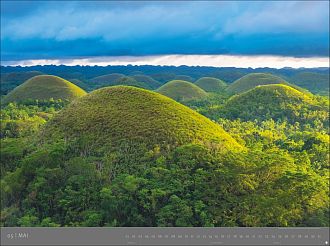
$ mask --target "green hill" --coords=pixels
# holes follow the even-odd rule
[[[84,90],[70,82],[59,77],[50,75],[38,75],[28,80],[21,85],[17,87],[12,91],[4,98],[3,103],[16,102],[23,102],[27,100],[47,100],[51,98],[56,99],[61,99],[70,101],[82,96],[86,94]]]
[[[169,82],[160,87],[157,91],[162,94],[171,98],[177,101],[185,101],[193,99],[199,99],[204,98],[208,95],[207,94],[204,90],[192,83],[186,81],[180,80],[173,80]]]
[[[292,85],[283,79],[277,76],[271,74],[265,73],[250,73],[237,80],[228,86],[227,90],[231,93],[241,93],[249,90],[255,87],[260,85],[277,84],[282,84],[297,88],[296,86]]]
[[[124,85],[131,86],[148,89],[153,89],[153,87],[146,81],[147,82],[141,81],[137,81],[133,76],[131,77],[126,76],[122,74],[114,73],[97,77],[91,80],[92,84],[91,86],[95,89],[108,86]],[[137,75],[138,78],[141,78],[141,75]]]
[[[91,152],[104,150],[104,151],[121,146],[142,145],[149,147],[160,146],[168,148],[168,146],[176,146],[188,143],[218,143],[225,148],[242,148],[239,144],[218,125],[214,123],[210,120],[185,106],[180,104],[169,98],[155,92],[128,86],[114,86],[97,90],[73,102],[54,117],[45,128],[43,135],[48,139],[52,136],[65,138],[68,142],[69,139],[76,141],[81,146],[86,146]]]
[[[190,82],[193,82],[194,80],[191,76],[185,75],[176,75],[174,79],[175,80],[182,80]]]
[[[138,82],[148,85],[151,89],[155,89],[159,88],[162,84],[151,77],[146,75],[141,75],[140,74],[136,75],[130,76]]]
[[[77,86],[85,90],[88,90],[89,88],[88,84],[86,83],[89,83],[85,81],[83,82],[82,80],[78,79],[68,79],[68,80]]]
[[[227,86],[225,82],[219,79],[211,77],[202,77],[195,82],[195,84],[207,92],[220,92],[224,91]]]
[[[108,84],[108,86],[114,86],[121,85],[128,86],[132,86],[140,88],[149,89],[151,90],[152,89],[151,86],[144,82],[140,82],[135,80],[135,79],[131,77],[125,77],[127,76],[123,77],[122,77]]]
[[[330,84],[329,74],[318,73],[314,72],[300,72],[290,77],[290,81],[296,84],[297,85],[307,89],[312,92],[324,95],[329,95],[329,82]]]
[[[91,82],[96,83],[100,83],[100,84],[112,82],[116,80],[125,76],[124,74],[114,73],[110,74],[109,74],[96,77],[92,79],[91,78]]]
[[[175,76],[176,76],[175,73],[167,72],[159,72],[161,73],[151,74],[150,76],[157,81],[158,81],[162,84],[163,84],[169,81],[174,80]]]
[[[111,85],[114,85],[114,82],[119,79],[125,77],[125,75],[124,74],[116,73],[110,73],[112,74],[108,74],[96,77],[92,79],[90,79],[90,86],[94,89],[95,89]]]
[[[39,75],[40,75],[44,74],[38,71],[28,71],[26,72],[19,72],[5,73],[1,73],[0,81],[1,87],[1,95],[6,94],[10,91],[12,90],[19,85],[23,83],[27,80],[33,77]]]
[[[326,122],[328,118],[327,106],[319,104],[317,100],[289,86],[280,84],[275,84],[271,85],[266,85],[258,86],[248,91],[231,97],[224,106],[225,117],[233,119],[239,118],[243,120],[265,120],[270,119],[279,120],[277,119],[287,120],[291,123],[298,122],[304,123],[318,119],[324,122]]]

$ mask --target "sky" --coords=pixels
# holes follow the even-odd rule
[[[141,2],[89,1],[1,1],[1,64],[6,65],[56,64],[81,65],[143,64],[160,65],[205,65],[210,66],[267,67],[310,67],[329,66],[329,1],[256,1],[252,2],[240,1],[218,1],[214,2],[200,1],[172,1],[168,2],[154,1]]]

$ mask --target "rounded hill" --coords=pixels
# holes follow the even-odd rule
[[[327,112],[326,107],[320,106],[315,99],[289,86],[280,84],[274,84],[270,85],[266,85],[258,86],[248,91],[231,97],[225,105],[224,109],[225,115],[229,118],[234,119],[239,118],[243,120],[256,120],[254,119],[263,120],[272,119],[276,120],[280,119],[283,120],[287,120],[291,123],[297,122],[304,122],[315,119],[315,116],[327,119]]]
[[[220,92],[224,91],[227,86],[225,82],[219,79],[211,77],[202,77],[195,82],[195,84],[207,92]]]
[[[132,77],[131,77],[126,76],[119,78],[108,84],[108,86],[115,86],[119,85],[128,86],[132,86],[140,88],[148,89],[152,89],[152,87],[145,82],[141,82],[136,80]]]
[[[66,80],[56,76],[48,75],[38,75],[28,80],[16,88],[12,91],[4,98],[3,103],[16,102],[23,102],[29,100],[47,100],[52,98],[57,99],[67,100],[71,101],[86,94],[84,90],[70,82]]]
[[[288,85],[294,87],[296,87],[291,85],[288,82],[281,78],[277,76],[271,74],[265,73],[251,73],[242,77],[231,84],[227,87],[228,92],[233,93],[241,93],[249,90],[255,87],[260,85],[277,84],[281,84]]]
[[[19,85],[23,83],[27,80],[33,77],[39,75],[40,75],[44,74],[38,71],[27,71],[25,72],[17,72],[5,73],[1,73],[0,80],[0,84],[1,84],[0,88],[1,94],[6,94],[12,90]]]
[[[108,74],[96,77],[92,79],[91,78],[91,82],[98,84],[100,84],[112,82],[116,80],[125,76],[125,75],[117,73],[110,73],[112,74]]]
[[[191,143],[211,143],[220,146],[224,149],[239,149],[243,148],[227,133],[218,125],[214,123],[210,120],[187,107],[178,103],[173,100],[158,93],[138,88],[127,86],[114,86],[104,88],[94,91],[87,95],[73,102],[54,117],[47,125],[44,130],[43,135],[46,139],[53,139],[53,137],[61,137],[67,140],[73,140],[82,145],[88,146],[89,151],[101,151],[103,148],[109,150],[123,146],[130,149],[133,147],[126,147],[139,144],[151,148],[155,146],[161,146],[165,148]]]
[[[124,74],[116,73],[113,73],[109,74],[103,75],[90,79],[90,85],[92,89],[96,89],[107,86],[112,85],[114,85],[116,81],[120,79],[125,77],[125,75]]]
[[[152,89],[152,86],[148,84],[148,82],[141,81],[137,81],[133,76],[131,77],[126,76],[122,74],[114,73],[97,77],[91,80],[92,83],[92,87],[95,89],[108,86],[124,85],[131,86],[140,87],[138,88]],[[140,76],[137,77],[140,78]]]
[[[194,80],[191,76],[185,75],[176,75],[174,78],[174,80],[182,80],[190,82],[193,82]]]
[[[157,91],[160,93],[177,101],[186,101],[194,99],[198,99],[205,98],[208,94],[202,89],[196,85],[192,83],[186,81],[180,80],[173,80],[169,82],[160,87]]]
[[[151,77],[146,75],[139,74],[137,75],[130,76],[138,82],[143,83],[147,85],[152,89],[156,89],[160,87],[162,84]]]

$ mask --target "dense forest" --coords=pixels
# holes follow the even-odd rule
[[[42,226],[46,227],[75,226],[199,226],[205,227],[238,226],[248,227],[329,226],[329,73],[329,69],[242,69],[234,68],[129,66],[97,67],[36,66],[32,67],[1,67],[1,154],[1,226]],[[252,79],[241,78],[252,73]],[[235,85],[239,92],[230,89]]]

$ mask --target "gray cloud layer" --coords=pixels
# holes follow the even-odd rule
[[[90,2],[86,1],[76,2],[1,2],[1,29],[2,59],[48,58],[72,56],[127,55],[172,54],[178,53],[183,54],[273,54],[303,56],[327,56],[329,49],[329,2],[304,1],[300,2],[169,2]]]

